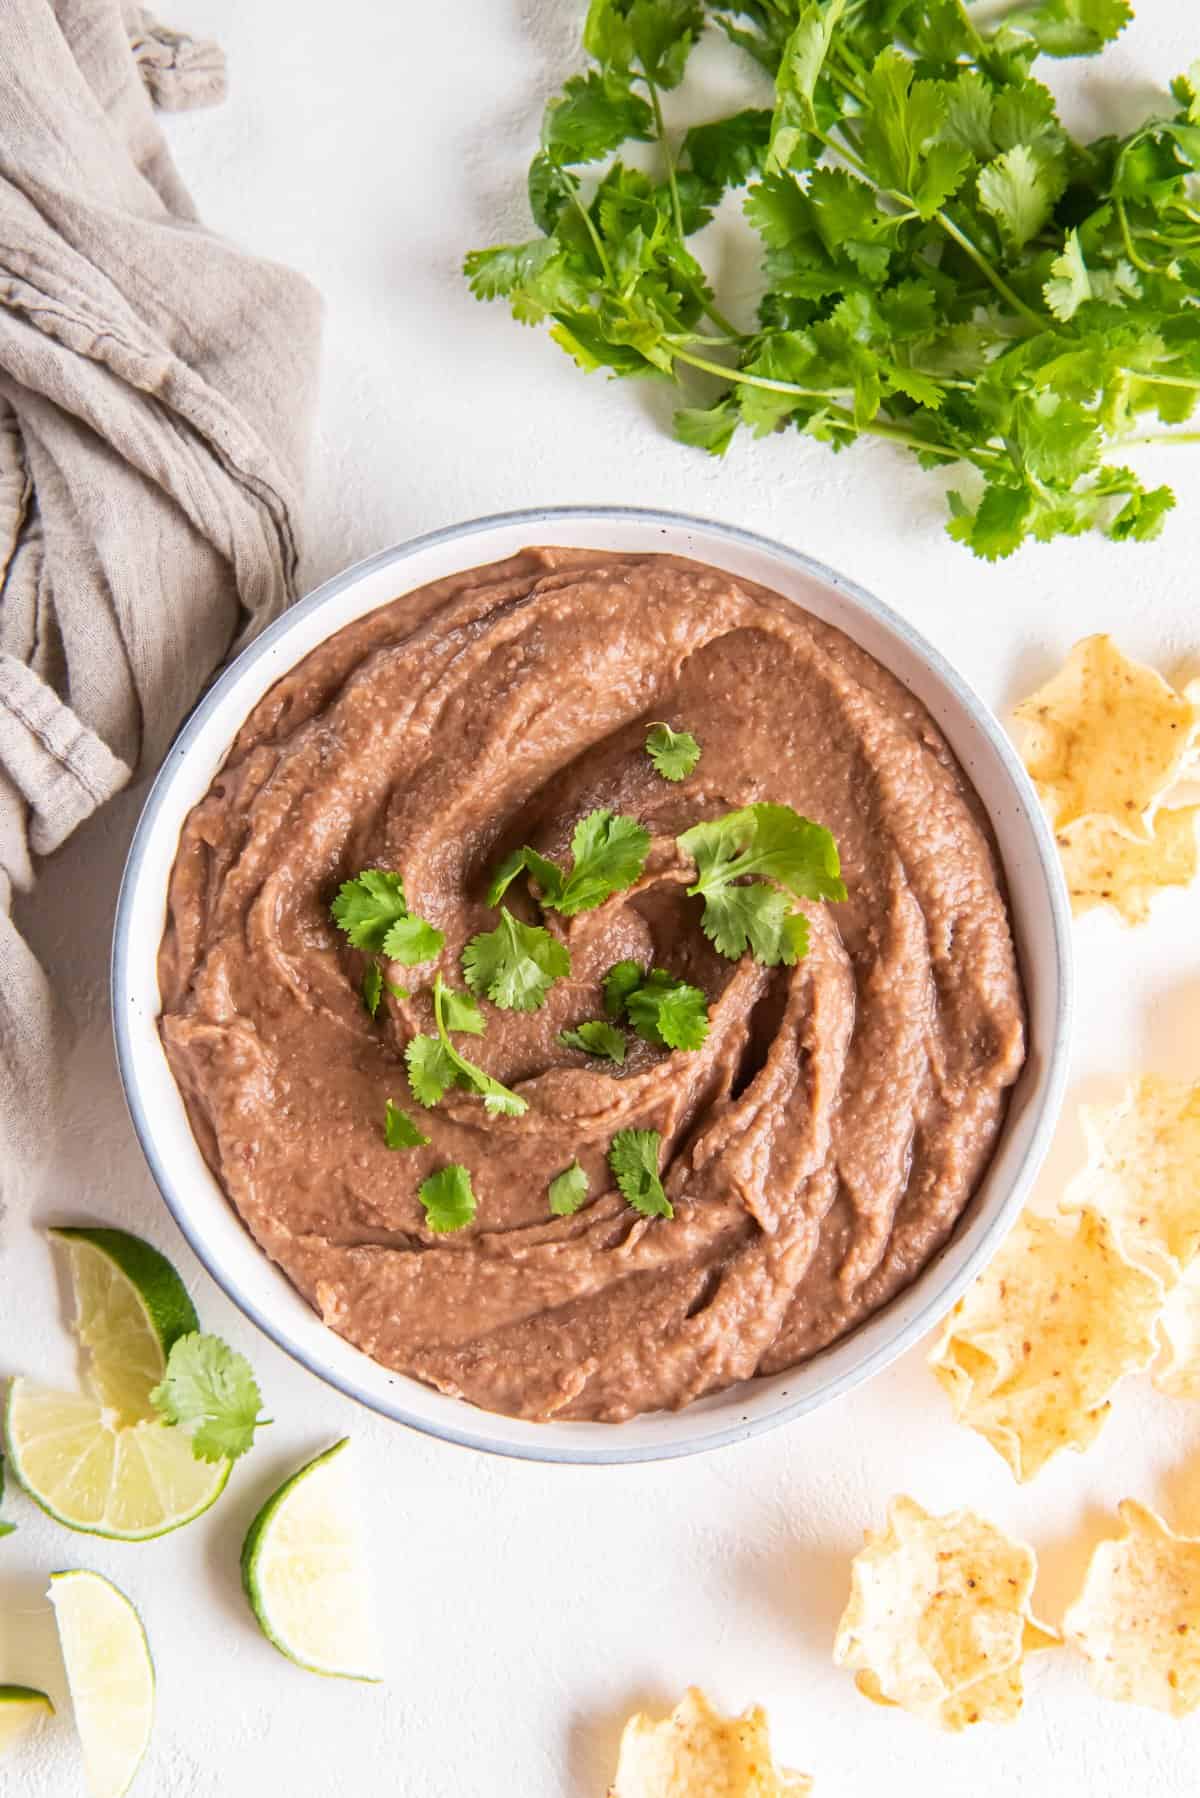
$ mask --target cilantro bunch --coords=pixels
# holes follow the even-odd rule
[[[930,469],[965,467],[970,477],[950,494],[950,534],[990,561],[1023,543],[1100,529],[1116,541],[1156,536],[1175,499],[1167,486],[1147,490],[1122,454],[1140,443],[1196,441],[1180,430],[1200,398],[1200,63],[1174,82],[1156,115],[1128,135],[1079,143],[1060,124],[1053,94],[1031,73],[1037,58],[1095,54],[1130,20],[1130,0],[1015,0],[982,8],[966,0],[590,0],[582,41],[593,64],[549,101],[527,186],[537,237],[468,254],[464,270],[479,299],[506,298],[521,323],[542,324],[582,368],[627,376],[720,383],[708,404],[684,404],[674,421],[681,440],[723,456],[735,435],[794,428],[840,450],[864,435],[891,440]],[[674,137],[664,127],[660,94],[680,84],[694,43],[711,26],[771,74],[776,104],[703,122]],[[729,320],[690,244],[726,191],[749,183],[743,212],[761,241],[764,290],[752,329]],[[628,140],[657,145],[655,176],[610,158]]]

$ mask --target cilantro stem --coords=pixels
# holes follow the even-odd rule
[[[1115,210],[1126,252],[1135,267],[1145,273],[1152,274],[1158,272],[1154,265],[1147,262],[1139,255],[1134,245],[1123,200],[1118,194],[1114,199]]]
[[[853,391],[849,388],[808,388],[781,380],[757,375],[708,360],[679,346],[675,340],[667,339],[668,344],[675,358],[709,374],[744,385],[804,398],[827,399],[837,395],[848,395]]]
[[[921,437],[898,426],[879,419],[858,423],[849,410],[836,404],[836,396],[850,396],[850,388],[810,388],[732,368],[695,355],[679,346],[674,340],[668,339],[668,344],[675,358],[705,372],[734,383],[788,395],[834,402],[830,409],[836,416],[836,422],[856,432],[878,436],[953,461],[962,460],[960,452]]]
[[[1168,446],[1176,444],[1200,443],[1200,430],[1187,432],[1172,432],[1150,433],[1126,437],[1114,441],[1120,447],[1158,446]]]
[[[648,74],[643,77],[647,88],[654,117],[658,141],[665,165],[675,227],[681,243],[684,237],[682,212],[674,161],[667,137],[657,86]]]
[[[1047,321],[1026,304],[1004,280],[987,259],[944,211],[940,210],[933,215],[934,219],[976,266],[995,290],[1017,313],[1035,326],[1039,332],[1045,329]]]
[[[609,284],[613,284],[613,272],[602,240],[596,228],[589,211],[580,198],[577,181],[564,170],[559,170],[564,178],[567,191],[587,230],[599,258],[605,279]]]
[[[1152,385],[1158,385],[1192,391],[1200,391],[1200,380],[1190,379],[1167,375],[1152,374],[1133,369],[1122,368],[1117,372],[1136,381]]]

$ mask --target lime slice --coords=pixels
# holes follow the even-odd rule
[[[153,1724],[155,1689],[154,1670],[143,1626],[133,1605],[114,1585],[96,1573],[77,1570],[52,1574],[49,1595],[54,1609],[81,1746],[90,1798],[119,1798],[128,1790],[145,1753]]]
[[[369,1669],[377,1664],[377,1646],[367,1600],[367,1579],[345,1452],[349,1439],[343,1439],[291,1476],[270,1498],[252,1522],[242,1550],[242,1583],[260,1628],[277,1649],[306,1669],[326,1675],[371,1681],[379,1677]]]
[[[77,1303],[76,1327],[90,1358],[86,1393],[65,1393],[24,1378],[13,1379],[4,1416],[9,1461],[16,1479],[45,1511],[70,1528],[133,1542],[159,1536],[194,1519],[214,1503],[228,1479],[230,1464],[197,1461],[187,1434],[162,1422],[148,1397],[164,1374],[168,1351],[178,1336],[199,1327],[195,1312],[179,1277],[162,1256],[139,1239],[113,1230],[71,1230],[52,1233],[68,1250]]]
[[[54,1708],[48,1696],[38,1690],[20,1685],[0,1684],[0,1761],[4,1758],[22,1737],[33,1729],[46,1717],[53,1714]]]

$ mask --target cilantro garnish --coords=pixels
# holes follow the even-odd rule
[[[654,1130],[625,1129],[615,1134],[608,1152],[608,1161],[618,1187],[631,1205],[644,1216],[674,1217],[673,1208],[665,1193],[659,1175],[660,1133]]]
[[[700,1049],[709,1034],[708,1004],[705,994],[698,988],[678,979],[662,969],[653,969],[626,998],[626,1009],[630,1024],[638,1035],[653,1046],[692,1051]]]
[[[649,730],[646,741],[646,750],[658,773],[670,782],[680,782],[692,773],[700,758],[701,748],[696,738],[689,732],[677,732],[667,723],[655,723]]]
[[[252,1447],[255,1430],[271,1420],[261,1417],[261,1394],[249,1362],[214,1334],[191,1332],[177,1339],[170,1350],[163,1381],[150,1392],[150,1401],[167,1423],[180,1427],[190,1435],[195,1458],[211,1463],[238,1458]]]
[[[383,989],[383,975],[378,961],[372,960],[367,964],[362,977],[361,991],[364,1008],[373,1019],[376,1015],[381,1001]]]
[[[641,964],[634,960],[624,960],[611,967],[602,982],[605,1009],[610,1018],[619,1020],[624,1016],[628,995],[641,984],[644,974]]]
[[[540,1008],[553,981],[571,973],[570,953],[543,927],[526,925],[501,906],[501,921],[493,931],[475,936],[462,952],[464,975],[473,992],[484,994],[501,1009],[524,1011]]]
[[[982,9],[954,0],[591,0],[582,41],[592,64],[549,101],[527,184],[534,237],[468,254],[464,272],[479,299],[505,298],[521,323],[544,324],[581,369],[674,380],[683,388],[675,429],[682,441],[722,456],[735,436],[792,428],[837,450],[872,435],[917,458],[925,469],[961,469],[968,479],[950,490],[950,534],[990,561],[1024,543],[1099,529],[1117,541],[1155,537],[1175,499],[1168,486],[1147,488],[1130,462],[1145,442],[1184,443],[1200,392],[1195,296],[1200,286],[1200,77],[1192,67],[1146,121],[1125,134],[1080,143],[1060,123],[1053,94],[1031,74],[1037,58],[1095,54],[1130,20],[1130,0],[1028,0]],[[774,80],[774,110],[746,108],[678,133],[664,129],[660,91],[678,86],[704,28],[725,34]],[[764,292],[751,328],[729,319],[690,244],[727,190],[749,182],[744,215],[761,248]],[[753,901],[746,922],[777,941],[785,925]],[[616,152],[649,139],[653,173],[625,165]],[[712,401],[685,391],[699,375],[722,384]]]
[[[550,1212],[557,1216],[572,1215],[580,1209],[588,1195],[588,1177],[577,1160],[551,1180],[548,1187],[548,1199]]]
[[[626,1052],[626,1041],[623,1033],[607,1020],[589,1020],[572,1029],[563,1030],[558,1039],[566,1046],[575,1048],[593,1056],[607,1058],[620,1065],[624,1063]]]
[[[832,835],[823,827],[797,814],[791,807],[763,801],[695,826],[677,838],[679,847],[696,862],[698,881],[687,892],[705,898],[702,927],[719,952],[735,960],[748,949],[765,965],[793,964],[807,952],[807,922],[802,913],[793,910],[788,895],[820,900],[844,900],[847,892],[840,878],[839,856]],[[764,877],[777,885],[768,885],[760,878],[736,885],[746,877]]]
[[[641,875],[650,843],[649,831],[634,818],[602,809],[590,813],[576,823],[571,842],[573,865],[569,873],[528,846],[510,853],[496,869],[488,894],[488,904],[496,905],[518,873],[525,869],[537,883],[542,906],[569,916],[598,906],[612,894],[633,884]]]
[[[386,1101],[384,1130],[386,1145],[389,1151],[428,1146],[430,1139],[424,1135],[417,1124],[400,1108],[389,1097]]]
[[[528,1109],[528,1103],[460,1054],[450,1041],[449,1030],[483,1034],[484,1024],[474,997],[447,988],[439,972],[435,977],[432,991],[437,1036],[415,1035],[408,1044],[405,1053],[410,1087],[416,1100],[427,1109],[437,1103],[454,1084],[483,1098],[487,1113],[520,1116]]]
[[[363,871],[353,879],[343,883],[330,908],[333,919],[355,948],[385,956],[408,966],[420,965],[436,956],[444,944],[444,933],[408,911],[401,875],[378,869]],[[364,982],[364,1001],[368,993]]]
[[[426,1220],[430,1229],[440,1234],[459,1230],[472,1222],[476,1213],[476,1201],[468,1169],[459,1164],[449,1164],[428,1177],[420,1186],[418,1195],[426,1213]]]

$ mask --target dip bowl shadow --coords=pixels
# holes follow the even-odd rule
[[[163,1199],[196,1255],[233,1302],[275,1342],[319,1378],[385,1416],[447,1441],[490,1453],[561,1463],[618,1464],[676,1457],[735,1443],[830,1403],[891,1363],[936,1325],[998,1248],[1028,1194],[1051,1141],[1067,1078],[1072,1002],[1071,915],[1053,836],[1014,748],[994,716],[959,674],[908,623],[859,586],[800,553],[738,528],[672,513],[630,508],[562,507],[513,512],[449,527],[377,554],[325,583],[268,628],[216,681],[183,728],[152,787],[132,843],[117,907],[112,966],[112,1003],[118,1064],[133,1125]],[[157,953],[164,923],[168,882],[183,821],[210,785],[243,721],[264,692],[316,645],[373,608],[441,577],[501,559],[536,543],[689,557],[774,590],[845,632],[901,680],[932,713],[988,811],[1003,862],[1029,1013],[1029,1052],[992,1159],[951,1240],[909,1287],[857,1329],[805,1364],[707,1397],[681,1411],[652,1413],[618,1424],[525,1421],[487,1413],[378,1365],[328,1329],[246,1232],[201,1156],[159,1039]]]

